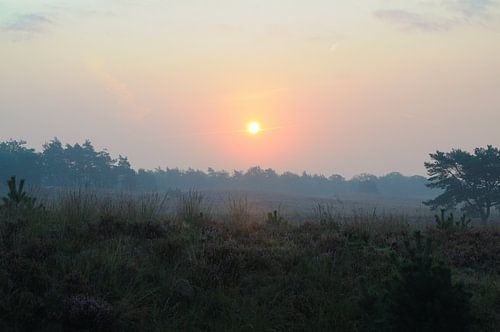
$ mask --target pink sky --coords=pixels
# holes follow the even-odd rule
[[[293,0],[213,1],[189,0],[173,3],[164,1],[73,1],[49,0],[36,5],[28,0],[0,1],[0,139],[24,139],[37,148],[55,136],[68,143],[90,139],[100,148],[107,147],[111,153],[128,155],[135,167],[171,167],[233,170],[258,165],[284,171],[353,175],[363,172],[379,174],[397,170],[407,174],[424,174],[423,164],[430,152],[458,147],[467,149],[488,144],[500,145],[500,13],[497,1],[359,1]],[[250,120],[259,120],[264,128],[275,128],[253,137],[242,131]]]

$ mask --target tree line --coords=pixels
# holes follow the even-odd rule
[[[328,195],[344,193],[360,193],[413,198],[433,198],[433,191],[426,187],[427,179],[421,176],[406,176],[395,172],[379,177],[369,174],[363,174],[347,179],[339,175],[326,176],[318,174],[284,172],[280,174],[272,169],[264,169],[260,167],[253,167],[245,171],[235,170],[231,172],[215,170],[210,168],[206,171],[191,169],[183,170],[176,168],[157,168],[152,170],[140,169],[133,169],[127,157],[120,155],[115,159],[106,149],[98,151],[88,139],[84,143],[66,144],[55,138],[45,144],[40,152],[28,147],[27,142],[20,140],[9,140],[0,143],[0,179],[3,183],[13,175],[25,179],[29,184],[47,187],[86,187],[133,191],[156,191],[176,189],[251,190],[317,195]]]

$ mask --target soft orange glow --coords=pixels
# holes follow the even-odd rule
[[[247,132],[253,135],[255,135],[261,132],[261,127],[260,123],[253,121],[255,122],[250,122],[247,127]]]

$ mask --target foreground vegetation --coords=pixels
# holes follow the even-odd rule
[[[291,225],[280,211],[273,211],[261,218],[251,218],[245,200],[231,200],[225,216],[212,217],[200,194],[188,191],[177,200],[175,214],[162,213],[166,197],[157,193],[137,197],[101,197],[85,191],[67,191],[56,200],[41,205],[15,184],[0,210],[0,331],[132,330],[149,331],[423,331],[492,331],[500,329],[500,230],[494,226],[473,228],[446,220],[438,227],[409,226],[403,218],[379,218],[376,214],[340,219],[326,206],[319,206],[314,221]]]

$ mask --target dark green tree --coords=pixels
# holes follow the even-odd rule
[[[39,184],[42,176],[42,169],[39,155],[33,149],[26,147],[26,142],[21,140],[8,140],[10,141],[0,142],[0,179],[2,183],[14,175],[20,176],[26,179],[33,184]]]
[[[472,216],[479,216],[484,223],[490,218],[492,209],[500,207],[500,150],[491,146],[485,148],[477,148],[471,153],[459,149],[455,149],[450,152],[446,153],[438,151],[430,155],[433,161],[424,163],[429,175],[429,187],[442,189],[444,192],[434,199],[424,203],[434,208],[452,208],[459,206],[467,213]]]
[[[131,167],[131,165],[127,157],[120,155],[119,156],[113,169],[114,173],[117,177],[118,184],[118,188],[122,190],[127,190],[129,191],[134,190],[136,185],[135,180],[136,173]]]
[[[436,257],[433,253],[432,239],[423,237],[420,232],[416,232],[413,241],[405,240],[405,249],[398,254],[394,252],[392,257],[396,270],[391,280],[382,288],[367,288],[361,299],[362,314],[364,317],[361,326],[361,331],[408,331],[412,332],[435,331],[470,331],[474,319],[471,312],[470,295],[461,283],[452,283],[451,269]]]
[[[24,188],[25,184],[25,180],[21,179],[17,185],[16,177],[12,176],[7,182],[8,188],[9,190],[5,197],[2,198],[0,202],[0,210],[4,210],[8,212],[14,212],[27,211],[42,207],[36,204],[36,198],[31,196]]]
[[[389,319],[391,330],[398,331],[469,331],[472,323],[472,318],[470,310],[470,296],[465,290],[462,284],[453,284],[452,281],[450,268],[434,258],[430,238],[424,240],[419,232],[415,232],[414,246],[409,241],[405,241],[406,255],[398,264],[398,274],[394,280],[389,295]]]
[[[83,144],[67,145],[64,152],[65,159],[69,169],[70,177],[74,185],[82,186],[101,187],[111,187],[117,184],[117,178],[113,170],[116,161],[112,159],[108,152],[106,150],[100,151],[96,151],[90,140],[86,140]]]
[[[44,184],[50,186],[66,186],[70,183],[69,164],[65,154],[65,149],[59,138],[55,138],[43,145],[42,157],[42,161],[44,172]]]

